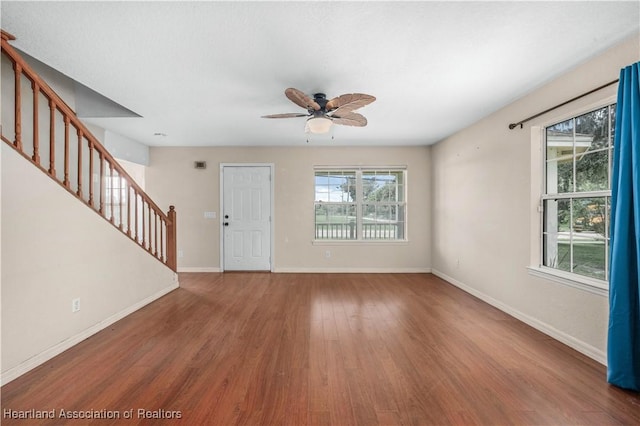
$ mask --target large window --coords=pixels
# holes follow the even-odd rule
[[[402,169],[386,169],[382,170],[354,169],[337,170],[315,169],[315,240],[405,240],[406,199],[406,171]]]
[[[592,278],[606,282],[608,275],[609,248],[610,182],[615,123],[615,103],[545,128],[545,183],[542,197],[543,219],[542,234],[543,265],[550,268]]]

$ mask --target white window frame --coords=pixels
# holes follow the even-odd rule
[[[538,214],[531,214],[530,241],[530,259],[528,271],[531,275],[602,296],[608,297],[609,286],[608,281],[593,278],[544,266],[543,251],[543,223],[544,219],[543,198],[546,193],[546,158],[545,129],[550,126],[604,107],[616,103],[617,99],[615,93],[617,86],[609,88],[610,93],[600,99],[557,115],[551,116],[545,121],[531,127],[531,195],[530,199],[531,211]],[[611,191],[597,191],[598,196],[606,195],[610,197]],[[606,263],[610,254],[607,253]]]
[[[316,238],[315,207],[317,203],[315,199],[315,181],[314,188],[313,213],[314,217],[313,224],[313,238],[312,243],[319,245],[328,244],[332,245],[371,244],[382,244],[395,245],[408,243],[408,204],[407,199],[408,189],[408,172],[406,166],[322,166],[318,165],[313,167],[313,178],[315,179],[316,173],[336,171],[343,172],[354,172],[356,177],[356,194],[359,195],[353,203],[337,203],[340,204],[351,204],[355,205],[356,215],[356,239],[331,239],[327,238],[321,239]],[[404,209],[404,217],[403,238],[387,239],[383,239],[363,238],[363,205],[372,203],[364,201],[362,195],[363,190],[362,181],[362,176],[363,172],[403,172],[402,197],[403,201],[382,204],[402,205]]]

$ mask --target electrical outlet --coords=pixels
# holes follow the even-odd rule
[[[178,250],[178,258],[182,258],[184,257],[184,253],[183,250]]]
[[[330,258],[331,256],[331,252],[330,250],[326,250],[325,253],[325,258]]]
[[[72,313],[78,312],[80,309],[80,298],[76,298],[72,300]]]

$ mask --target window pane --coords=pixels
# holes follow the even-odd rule
[[[322,201],[326,202],[329,201],[329,183],[328,172],[315,172],[315,202]]]
[[[605,236],[606,235],[607,239],[610,239],[609,230],[611,218],[611,197],[606,197],[605,219],[604,232]]]
[[[551,233],[547,234],[544,234],[543,242],[544,244],[543,265],[549,267],[565,271],[570,272],[570,247],[568,234],[565,235],[556,233]]]
[[[391,202],[404,201],[404,171],[366,171],[362,172],[362,192],[363,200],[368,201]]]
[[[396,201],[403,202],[404,200],[404,195],[403,176],[404,172],[399,171],[397,172],[390,172],[394,179],[392,184],[393,186],[393,191],[390,195],[390,201],[392,202]]]
[[[576,129],[576,154],[586,151],[591,151],[608,147],[608,106],[598,110],[576,117],[575,123]]]
[[[363,220],[362,225],[363,239],[404,239],[404,206],[398,205],[363,204]]]
[[[557,160],[549,161],[546,164],[546,179],[547,193],[551,194],[573,192],[573,156],[564,156]]]
[[[395,206],[396,216],[396,239],[405,239],[405,227],[406,219],[405,221],[406,213],[406,204],[402,204]]]
[[[616,123],[615,125],[616,117],[616,104],[610,106],[611,122],[611,138],[610,143],[612,147],[614,145],[615,137],[615,129]]]
[[[366,171],[362,173],[362,184],[363,200],[367,200],[370,193],[375,191],[376,187],[375,172],[368,172]]]
[[[608,157],[609,149],[576,156],[576,192],[604,190],[608,190],[608,167],[609,161]]]
[[[377,174],[382,172],[368,171],[370,172],[365,171],[362,174],[363,200],[372,201],[388,201],[388,193],[386,200],[384,197],[384,192],[380,190],[384,185],[384,181],[382,176]]]
[[[405,190],[403,185],[398,185],[397,189],[395,190],[397,191],[396,196],[396,201],[400,202],[404,202],[405,200]]]
[[[570,240],[571,202],[567,199],[559,200],[545,200],[543,205],[544,209],[544,217],[543,230],[544,234],[543,249],[543,264],[546,266],[566,271],[570,271],[570,248],[569,244]]]
[[[355,173],[353,172],[338,172],[329,174],[329,201],[334,202],[349,202],[355,200],[356,196]]]
[[[606,224],[605,215],[606,208],[605,201],[605,197],[598,197],[594,198],[581,198],[573,200],[573,228],[576,233],[581,233],[590,237],[605,238],[605,228]]]
[[[608,279],[605,275],[605,240],[593,237],[589,235],[575,233],[573,240],[573,272],[579,274],[603,280]]]
[[[355,172],[344,172],[338,171],[334,172],[321,171],[315,173],[315,200],[327,202],[354,202],[356,194],[355,177]]]
[[[560,200],[544,200],[544,227],[543,231],[549,233],[556,233],[561,232],[568,233],[570,230],[570,200],[564,199]]]
[[[549,160],[567,155],[573,155],[573,136],[574,120],[571,119],[546,128],[546,136],[547,160]]]
[[[354,204],[328,204],[318,203],[315,207],[315,239],[356,239],[356,209]]]

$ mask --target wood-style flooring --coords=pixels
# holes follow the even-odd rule
[[[181,288],[116,323],[2,388],[2,425],[166,424],[203,425],[512,425],[519,424],[562,425],[640,424],[640,395],[607,385],[603,366],[430,274],[356,274],[180,273]],[[31,415],[54,410],[55,419],[20,420],[7,417],[30,410]],[[121,418],[87,420],[87,416],[109,416]],[[86,418],[63,420],[61,414]]]

